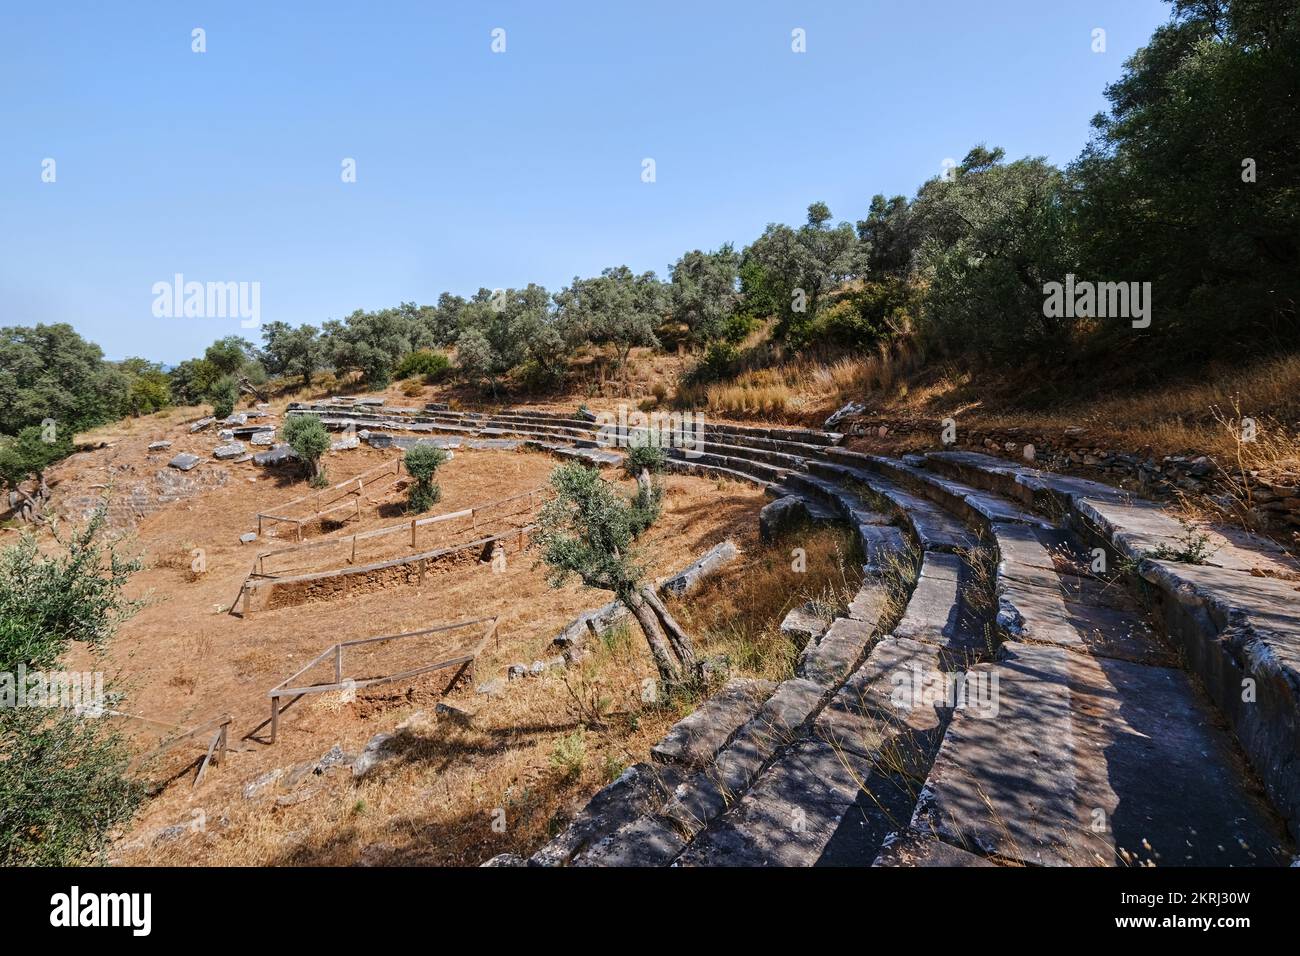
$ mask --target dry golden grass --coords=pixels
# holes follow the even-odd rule
[[[844,612],[857,591],[861,579],[860,560],[853,535],[844,528],[808,527],[785,534],[778,542],[753,549],[709,579],[685,607],[673,609],[688,631],[695,634],[699,649],[706,654],[724,654],[738,674],[780,681],[793,675],[800,648],[778,629],[782,619],[794,607],[811,602],[827,621]],[[794,548],[803,548],[806,561],[803,572],[795,570]]]

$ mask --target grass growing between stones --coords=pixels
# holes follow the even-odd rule
[[[792,530],[774,543],[757,546],[707,581],[689,600],[689,607],[675,605],[673,612],[696,641],[698,651],[708,655],[726,655],[734,674],[778,681],[794,676],[794,669],[801,647],[779,630],[781,621],[792,608],[808,602],[829,619],[845,613],[861,582],[861,556],[853,534],[845,528],[807,527]],[[803,549],[802,565],[795,549]]]

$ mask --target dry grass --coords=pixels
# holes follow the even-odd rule
[[[843,614],[861,582],[860,562],[852,534],[843,528],[809,527],[788,533],[778,542],[753,548],[709,580],[685,607],[674,610],[705,654],[724,654],[738,674],[778,681],[791,677],[801,648],[779,629],[780,622],[792,608],[809,602],[827,619]],[[793,549],[802,548],[805,556],[804,571],[797,571]]]

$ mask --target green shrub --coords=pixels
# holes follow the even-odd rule
[[[662,472],[666,466],[667,456],[665,450],[657,444],[642,444],[629,448],[624,460],[624,468],[630,476],[635,478],[640,475],[643,469],[655,474]]]
[[[70,440],[56,431],[54,441],[46,442],[41,427],[30,426],[23,429],[17,436],[0,438],[0,484],[14,487],[31,476],[39,477],[48,466],[71,453],[72,447]]]
[[[407,450],[404,460],[405,467],[414,480],[409,490],[409,507],[412,512],[423,513],[441,499],[441,487],[433,480],[437,470],[447,459],[446,453],[441,449],[431,445],[417,444]]]
[[[692,369],[688,377],[692,383],[704,383],[722,380],[730,377],[736,372],[740,362],[741,354],[737,346],[729,341],[715,340],[709,344],[697,365]]]
[[[0,865],[69,865],[88,862],[103,850],[112,831],[128,822],[144,793],[141,785],[126,776],[130,755],[125,742],[107,718],[82,715],[64,707],[0,707]],[[21,666],[30,671],[53,669],[73,641],[101,650],[121,622],[140,605],[123,597],[123,587],[140,563],[126,559],[101,539],[105,515],[101,508],[84,528],[65,539],[56,539],[60,550],[44,554],[30,535],[0,554],[0,670],[13,673]]]
[[[208,398],[212,405],[214,416],[224,419],[232,414],[239,395],[237,381],[229,375],[220,377],[212,386]]]
[[[403,379],[421,376],[429,383],[435,382],[445,376],[452,366],[449,358],[443,352],[427,349],[423,349],[406,355],[398,366],[394,374],[397,379]]]
[[[320,419],[311,415],[296,415],[286,418],[282,430],[284,440],[289,443],[302,461],[314,487],[321,487],[325,483],[324,470],[319,461],[330,445],[330,439],[328,433]]]

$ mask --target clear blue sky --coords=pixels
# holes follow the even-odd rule
[[[913,194],[920,183],[979,141],[1066,164],[1086,142],[1090,117],[1104,107],[1103,88],[1169,12],[1160,0],[859,0],[855,2],[540,2],[456,4],[431,2],[115,2],[3,3],[0,19],[0,325],[68,321],[115,359],[135,354],[174,364],[222,335],[243,333],[236,319],[154,318],[151,286],[180,272],[193,281],[260,281],[262,321],[321,322],[350,312],[535,281],[553,289],[615,263],[661,273],[685,249],[751,241],[769,221],[800,222],[809,201],[825,200],[837,219],[860,219],[874,192]],[[806,29],[807,53],[791,53],[791,29]],[[356,158],[358,182],[340,182],[343,158]],[[207,32],[207,53],[191,53],[192,28]],[[1091,52],[1093,28],[1107,30],[1107,53]],[[492,54],[490,32],[505,28],[507,52]],[[645,156],[657,161],[657,182],[640,181]],[[57,183],[41,183],[41,163],[57,161]]]

